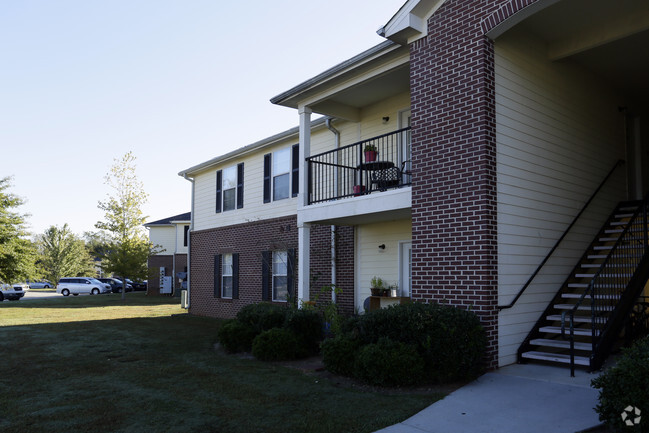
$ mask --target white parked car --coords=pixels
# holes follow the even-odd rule
[[[0,302],[5,299],[12,300],[18,300],[24,296],[26,291],[29,290],[29,286],[25,284],[2,284],[0,287]]]
[[[103,293],[109,293],[111,290],[110,286],[101,282],[94,278],[82,277],[76,277],[72,278],[61,278],[57,286],[56,292],[64,296],[68,296],[71,294],[75,296],[82,293],[92,294],[93,295]]]

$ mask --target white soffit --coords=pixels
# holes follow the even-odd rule
[[[384,37],[400,44],[410,43],[427,35],[427,24],[428,20],[439,8],[443,4],[445,0],[408,0],[387,24],[376,32]]]

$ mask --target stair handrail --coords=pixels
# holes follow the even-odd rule
[[[582,294],[573,307],[569,312],[569,325],[570,363],[571,377],[574,377],[575,366],[574,339],[574,317],[576,312],[582,303],[586,296],[591,296],[591,324],[592,334],[591,338],[592,344],[592,349],[591,356],[595,355],[596,332],[595,325],[595,283],[608,264],[611,258],[625,238],[627,234],[639,216],[642,216],[643,236],[644,258],[649,254],[649,242],[647,230],[647,214],[646,210],[649,199],[649,195],[647,195],[633,215],[609,252],[601,265],[589,283],[588,287]],[[561,332],[562,338],[565,338],[565,311],[561,319]],[[626,284],[629,285],[633,275]],[[599,337],[603,336],[600,333]]]
[[[617,168],[625,163],[625,160],[619,159],[614,165],[600,184],[583,206],[579,212],[572,221],[536,269],[509,304],[505,305],[497,305],[498,310],[508,309],[513,307],[529,286],[547,262],[571,229],[600,191],[612,175]]]

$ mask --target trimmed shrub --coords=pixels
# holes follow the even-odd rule
[[[299,342],[298,357],[304,357],[316,354],[319,350],[319,344],[323,337],[323,321],[321,315],[313,310],[302,309],[298,310],[291,310],[286,318],[285,328],[293,332]]]
[[[269,303],[251,304],[243,307],[237,314],[237,319],[243,323],[251,326],[259,333],[266,330],[283,327],[285,321],[288,313],[290,310],[286,307]]]
[[[450,306],[435,304],[413,303],[397,305],[384,309],[375,310],[359,317],[354,325],[361,341],[366,344],[376,343],[382,338],[387,338],[414,346],[423,358],[425,363],[424,381],[447,382],[473,378],[483,370],[483,359],[486,348],[486,335],[476,315],[469,311]]]
[[[367,383],[380,386],[402,386],[415,384],[421,380],[424,370],[424,361],[414,346],[382,337],[377,343],[373,343],[363,346],[358,353],[354,366],[354,375]]]
[[[599,419],[605,422],[617,431],[630,430],[636,431],[649,432],[649,374],[649,337],[638,341],[629,348],[624,350],[616,365],[591,382],[594,388],[601,389],[599,395],[599,403],[595,409],[599,415]],[[621,415],[628,406],[640,409],[642,415],[639,427],[632,429],[625,425]],[[627,419],[633,421],[636,417],[635,413],[627,413]]]
[[[360,346],[359,340],[349,335],[342,335],[324,341],[321,346],[321,351],[324,365],[327,370],[337,374],[348,376],[353,376],[356,354]]]
[[[287,329],[281,328],[274,328],[263,332],[255,337],[252,344],[252,354],[258,359],[264,361],[275,361],[295,359],[299,348],[297,339],[293,332]]]
[[[228,352],[234,353],[246,351],[250,351],[252,346],[252,342],[257,333],[251,326],[244,324],[237,320],[230,320],[220,326],[217,332],[217,336],[220,343]]]

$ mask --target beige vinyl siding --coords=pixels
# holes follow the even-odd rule
[[[396,284],[399,280],[399,257],[400,241],[411,241],[411,220],[399,220],[388,222],[360,225],[356,227],[356,253],[357,269],[355,293],[356,297],[355,304],[359,311],[363,312],[363,304],[365,299],[370,296],[370,282],[373,276],[381,277],[387,284]],[[377,247],[383,244],[387,247],[383,250]]]
[[[186,254],[188,251],[188,247],[184,245],[184,227],[189,226],[189,224],[177,224],[176,227],[176,245],[177,245],[176,249],[176,253],[179,254]]]
[[[160,255],[173,255],[176,247],[175,226],[154,227],[149,227],[149,238],[151,242],[155,245],[161,246],[165,250],[158,253]]]
[[[263,203],[263,163],[264,155],[283,148],[289,148],[298,141],[294,138],[278,144],[263,148],[239,159],[235,158],[218,166],[203,172],[195,176],[195,205],[194,230],[201,230],[292,215],[297,214],[297,199],[290,196],[286,199]],[[216,171],[244,162],[244,205],[242,209],[237,209],[215,213],[216,201]]]
[[[495,44],[496,88],[498,229],[498,268],[499,304],[508,304],[534,271],[617,160],[624,157],[624,134],[622,118],[618,112],[618,101],[605,85],[571,62],[551,63],[546,58],[544,45],[528,35],[513,31],[500,37]],[[499,365],[514,363],[518,347],[569,273],[616,202],[626,196],[624,170],[619,168],[615,176],[593,203],[515,307],[501,312],[499,318]]]

